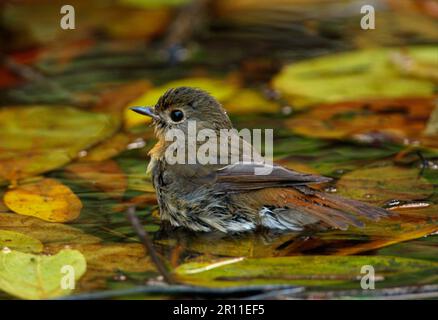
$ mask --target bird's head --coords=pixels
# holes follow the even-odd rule
[[[198,130],[203,129],[211,129],[217,132],[221,129],[232,129],[232,124],[226,112],[219,102],[208,93],[200,89],[189,87],[178,87],[166,91],[159,99],[154,107],[131,107],[133,111],[152,118],[158,138],[163,137],[168,130],[179,129],[187,134],[189,121],[196,121],[196,127]]]

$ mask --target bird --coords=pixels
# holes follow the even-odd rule
[[[360,217],[376,220],[390,215],[387,210],[358,201],[322,191],[318,186],[332,179],[312,174],[303,173],[272,163],[267,174],[255,174],[255,170],[264,164],[244,158],[245,152],[233,163],[227,155],[226,162],[217,160],[224,152],[210,150],[213,161],[206,163],[197,159],[193,161],[169,161],[169,154],[175,154],[175,150],[169,152],[174,141],[168,137],[176,131],[190,139],[190,122],[196,123],[197,132],[204,129],[218,135],[225,130],[233,132],[229,139],[236,138],[232,123],[225,109],[213,96],[199,88],[187,87],[178,87],[167,90],[158,100],[155,106],[141,106],[131,107],[132,111],[150,117],[158,141],[149,152],[150,160],[147,169],[151,176],[157,199],[161,220],[166,221],[173,227],[181,227],[196,232],[220,232],[228,234],[256,231],[262,229],[272,230],[278,232],[298,232],[308,230],[346,229],[350,226],[362,227],[364,223]],[[239,143],[237,149],[251,150],[254,154],[258,152],[251,143],[237,136]],[[183,150],[184,157],[196,153],[187,149]],[[213,142],[221,150],[219,140]],[[195,147],[199,147],[201,142],[195,141]]]

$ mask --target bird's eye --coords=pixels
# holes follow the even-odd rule
[[[180,110],[172,110],[170,114],[170,116],[172,120],[172,121],[176,122],[180,122],[184,117],[184,113]]]

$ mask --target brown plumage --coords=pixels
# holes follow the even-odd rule
[[[161,97],[154,108],[136,107],[131,109],[137,112],[152,117],[157,137],[159,141],[150,152],[151,160],[148,169],[151,171],[160,209],[160,217],[177,227],[185,227],[195,231],[205,231],[238,232],[254,230],[259,227],[284,231],[295,231],[311,228],[323,229],[330,228],[346,229],[349,225],[363,226],[357,216],[362,216],[375,220],[388,215],[386,210],[368,205],[355,200],[347,199],[313,189],[310,185],[327,182],[329,178],[297,172],[274,164],[271,172],[266,175],[254,175],[256,168],[260,167],[260,163],[243,161],[248,149],[255,155],[256,151],[248,143],[239,137],[238,149],[240,153],[239,161],[228,165],[214,164],[202,164],[197,160],[193,164],[182,163],[170,164],[165,155],[172,141],[166,141],[165,136],[173,129],[180,129],[187,137],[189,130],[189,120],[196,121],[196,129],[210,129],[218,135],[222,129],[231,129],[232,125],[225,111],[219,103],[207,93],[201,90],[187,87],[182,87],[169,90]],[[212,157],[219,161],[221,154],[211,152]],[[186,156],[190,156],[190,151],[184,150]]]

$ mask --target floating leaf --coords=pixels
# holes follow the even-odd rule
[[[433,185],[424,178],[418,176],[418,169],[411,169],[392,166],[381,166],[383,167],[365,168],[360,168],[344,175],[340,179],[337,184],[339,194],[350,198],[382,205],[392,200],[418,200],[425,199],[433,193]]]
[[[52,107],[48,106],[32,106],[30,107],[5,107],[0,110],[0,151],[0,180],[9,180],[14,181],[22,178],[37,175],[58,168],[76,158],[79,152],[112,135],[117,126],[109,115],[86,112],[71,107],[63,106]]]
[[[375,49],[336,54],[291,64],[284,67],[282,71],[274,78],[273,83],[274,88],[282,93],[293,106],[300,108],[321,103],[332,103],[366,98],[387,97],[432,96],[435,86],[433,82],[424,79],[410,78],[400,72],[391,62],[391,55],[398,52],[397,49],[390,49]],[[436,58],[437,47],[429,46],[398,49],[408,53],[414,59],[425,63],[429,62],[433,63]]]
[[[0,252],[0,289],[14,296],[24,299],[45,299],[68,295],[73,291],[68,287],[62,288],[62,281],[65,274],[63,267],[67,266],[71,268],[74,272],[73,276],[75,281],[79,280],[86,271],[86,261],[83,255],[78,250],[63,250],[53,256],[37,255],[15,251],[4,251]]]
[[[360,286],[361,268],[366,265],[374,266],[376,278],[384,283],[375,286],[383,286],[387,283],[397,280],[403,281],[403,277],[419,275],[426,270],[436,270],[438,264],[433,262],[396,257],[376,256],[352,256],[348,257],[336,256],[316,256],[282,257],[257,259],[227,260],[200,262],[193,262],[181,265],[175,271],[180,281],[191,284],[219,287],[227,286],[265,284],[290,284],[312,286],[332,286],[343,287]]]
[[[13,231],[3,230],[0,229],[0,249],[5,248],[5,247],[9,249],[16,250],[23,252],[37,253],[43,251],[43,244],[38,240],[28,235],[21,233]]]
[[[84,183],[92,187],[102,191],[114,197],[122,197],[128,185],[127,179],[124,173],[116,162],[112,160],[107,160],[100,162],[81,162],[68,165],[65,169],[68,175],[71,177],[80,179]]]
[[[55,222],[66,222],[76,219],[79,215],[82,208],[82,204],[80,200],[68,187],[53,179],[43,179],[33,183],[21,185],[5,193],[4,200],[5,204],[13,211],[20,214],[34,216],[46,221]]]

